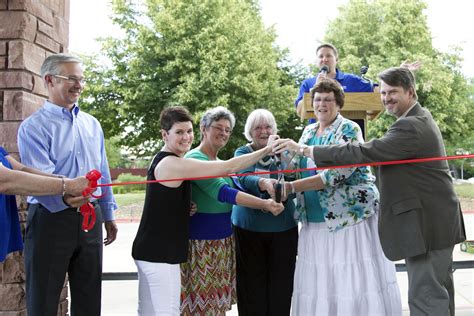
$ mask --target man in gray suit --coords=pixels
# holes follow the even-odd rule
[[[378,187],[381,195],[379,220],[379,234],[382,247],[386,256],[392,261],[405,259],[408,273],[409,289],[409,304],[411,315],[454,315],[454,289],[452,277],[452,253],[454,245],[465,240],[465,230],[459,202],[455,194],[448,167],[447,161],[433,161],[429,162],[381,166],[377,168]],[[291,150],[312,158],[319,167],[335,165],[446,156],[443,140],[439,129],[428,110],[422,107],[417,101],[414,75],[407,68],[389,68],[378,75],[381,80],[381,99],[387,112],[397,117],[396,121],[382,138],[372,140],[363,144],[350,144],[306,147],[287,139],[278,140],[275,144],[275,152]]]

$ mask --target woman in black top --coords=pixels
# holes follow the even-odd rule
[[[182,158],[185,153],[190,149],[194,138],[191,114],[183,107],[177,106],[164,109],[160,116],[161,135],[165,144],[161,151],[155,156],[148,172],[148,180],[159,180],[176,179],[178,180],[147,184],[145,203],[141,222],[132,249],[132,255],[137,265],[139,280],[139,298],[138,315],[155,315],[163,313],[169,315],[179,315],[180,295],[180,263],[186,262],[188,245],[188,219],[191,206],[191,193],[190,182],[182,178],[188,178],[208,176],[216,176],[235,172],[252,165],[271,152],[272,139],[265,148],[250,154],[241,156],[225,161],[205,161]],[[266,200],[266,208],[277,214],[283,210],[283,205],[272,200]]]

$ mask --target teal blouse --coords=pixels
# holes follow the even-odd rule
[[[277,216],[259,209],[255,209],[234,205],[231,217],[232,224],[240,228],[256,232],[280,232],[288,230],[298,225],[294,218],[294,214],[295,206],[293,200],[295,195],[290,195],[285,203],[285,210]],[[265,198],[264,194],[258,189],[258,183],[260,176],[267,177],[278,178],[276,173],[271,175],[252,175],[239,177],[239,181],[249,194],[259,197]],[[239,173],[249,173],[257,171],[276,171],[277,169],[275,162],[271,157],[267,156],[258,163],[246,169],[240,171]],[[235,152],[235,157],[253,152],[252,148],[249,144],[238,148]]]
[[[320,203],[320,199],[318,191],[313,190],[311,191],[306,191],[302,193],[298,200],[299,201],[298,206],[307,208],[306,209],[307,222],[324,222],[324,215],[323,210]],[[299,164],[301,169],[310,168],[314,168],[315,166],[314,162],[310,158],[302,157]],[[301,178],[305,178],[313,176],[317,174],[317,172],[313,170],[308,170],[301,172]],[[318,145],[318,137],[314,137],[309,139],[307,145]]]

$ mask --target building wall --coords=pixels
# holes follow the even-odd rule
[[[40,76],[40,68],[43,61],[49,54],[67,51],[69,36],[69,10],[70,0],[0,0],[0,145],[18,159],[17,132],[21,122],[40,107],[47,95],[47,91]],[[9,255],[5,261],[0,264],[0,316],[7,316],[26,315],[25,286],[25,277],[22,253],[18,252]],[[24,197],[18,197],[18,202],[20,209],[19,214],[23,232],[25,228],[26,213],[25,209],[26,205]],[[60,304],[58,308],[58,315],[67,315],[67,287],[62,292]]]

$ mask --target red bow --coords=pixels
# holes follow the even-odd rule
[[[96,220],[96,216],[95,209],[92,203],[88,202],[80,207],[80,212],[83,217],[82,228],[86,233],[93,228],[95,224]],[[97,182],[101,177],[101,173],[97,170],[94,169],[87,173],[86,177],[89,181],[89,186],[81,193],[85,197],[90,195],[95,198],[99,198],[104,195],[97,196],[93,194],[93,193],[97,187]]]

